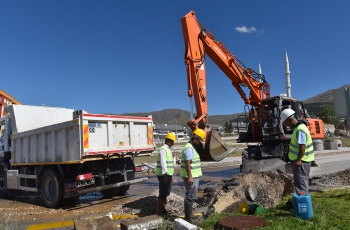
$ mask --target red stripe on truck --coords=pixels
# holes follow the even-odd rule
[[[132,149],[124,149],[118,150],[102,151],[94,151],[84,152],[85,157],[86,156],[93,155],[105,154],[122,153],[136,153],[143,152],[152,151],[154,150],[153,146],[152,148],[148,148]]]
[[[92,117],[109,118],[115,118],[126,119],[143,120],[152,121],[152,118],[148,117],[144,117],[128,116],[112,115],[95,114],[83,114],[84,117]]]

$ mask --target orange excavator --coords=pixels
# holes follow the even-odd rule
[[[324,138],[324,129],[322,120],[313,118],[308,118],[303,103],[296,100],[284,94],[272,97],[270,95],[270,86],[267,82],[263,74],[259,74],[250,68],[246,68],[242,62],[235,56],[230,53],[220,41],[216,41],[213,34],[206,29],[196,18],[195,13],[191,11],[181,19],[185,45],[185,62],[187,70],[188,86],[188,95],[190,98],[194,97],[196,109],[196,115],[188,124],[192,131],[199,127],[206,131],[206,142],[202,149],[197,150],[203,161],[209,161],[211,160],[220,161],[232,152],[235,148],[229,148],[222,140],[216,130],[211,130],[208,119],[207,91],[205,59],[206,55],[210,57],[215,64],[220,68],[229,79],[234,87],[238,92],[245,103],[244,111],[244,115],[238,116],[237,121],[237,127],[239,134],[237,142],[244,143],[248,143],[248,148],[244,149],[242,153],[242,159],[241,172],[245,173],[254,171],[269,170],[275,170],[290,171],[287,167],[289,142],[292,134],[292,130],[281,123],[279,113],[284,109],[288,108],[293,109],[296,113],[296,118],[305,122],[308,126],[313,139],[319,139]],[[247,87],[249,91],[249,97],[242,88]],[[242,128],[242,123],[246,125]]]

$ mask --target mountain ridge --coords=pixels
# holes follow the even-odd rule
[[[190,119],[190,112],[185,110],[172,108],[174,109],[166,109],[158,111],[149,112],[127,113],[121,115],[134,116],[147,116],[152,115],[153,121],[156,124],[165,124],[173,125],[177,124],[183,126],[187,126],[187,123]],[[315,115],[319,113],[325,105],[330,104],[328,105],[333,105],[333,96],[332,91],[335,90],[346,87],[350,87],[350,84],[346,84],[336,89],[331,89],[310,98],[302,101],[309,114]],[[240,113],[224,115],[209,115],[209,120],[210,124],[214,124],[223,125],[228,121],[236,120],[239,115],[243,114],[243,112]]]

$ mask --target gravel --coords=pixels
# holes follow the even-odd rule
[[[319,176],[315,176],[311,178],[310,179],[310,186],[325,187],[345,187],[350,186],[350,168],[335,173],[327,174]]]

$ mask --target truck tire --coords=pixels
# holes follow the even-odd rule
[[[133,170],[129,172],[127,174],[127,180],[134,180],[135,176],[135,165],[132,159],[130,158],[125,158],[126,162],[125,161],[126,166],[125,169],[128,170]],[[125,195],[125,193],[129,190],[130,186],[131,185],[127,185],[127,186],[120,187],[120,191],[116,194],[119,196]],[[125,181],[125,180],[123,175],[121,179],[120,183],[121,182]]]
[[[109,198],[107,197],[112,197],[116,195],[117,195],[117,194],[120,189],[120,187],[116,187],[118,188],[107,189],[109,190],[104,190],[100,191],[103,196]],[[113,184],[119,182],[118,177],[120,175],[111,175],[110,179],[110,183],[105,183],[108,184]]]
[[[63,183],[60,175],[57,171],[52,169],[48,169],[43,175],[41,182],[41,194],[43,202],[45,206],[51,208],[55,208],[60,204],[63,199]]]
[[[130,158],[124,158],[122,159],[117,159],[120,161],[116,169],[123,170],[123,169],[128,170],[133,170],[129,172],[127,174],[127,180],[134,180],[135,174],[135,165],[132,159]],[[125,195],[126,191],[130,188],[130,184],[125,186],[119,187],[111,189],[101,191],[102,195],[106,197],[119,196]],[[116,174],[111,176],[110,180],[110,184],[121,182],[125,182],[124,175],[120,174]]]

